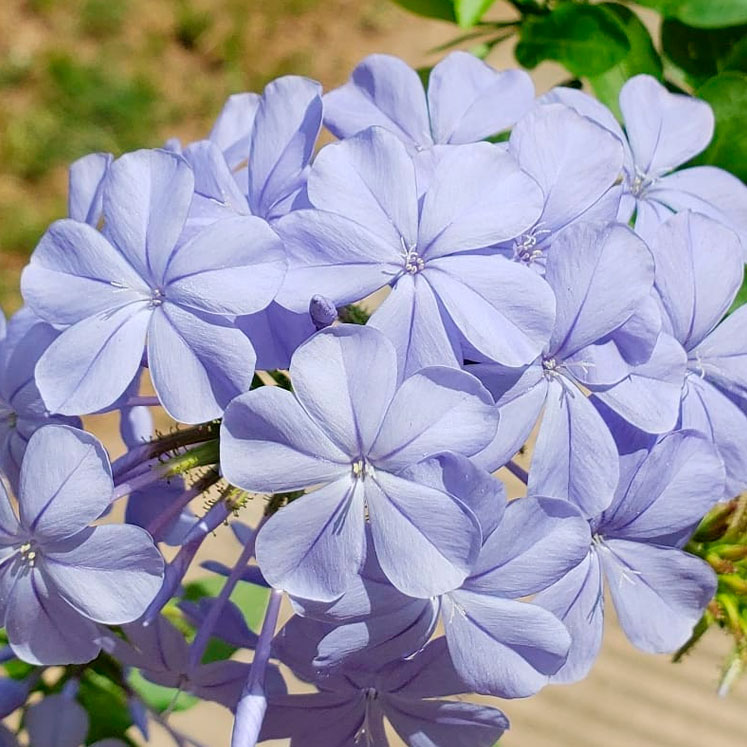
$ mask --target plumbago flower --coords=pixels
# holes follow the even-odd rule
[[[434,66],[430,73],[426,92],[416,71],[396,57],[380,54],[369,55],[355,68],[349,82],[324,96],[324,121],[329,130],[340,139],[348,138],[374,125],[383,127],[399,137],[413,154],[441,146],[474,143],[502,132],[518,121],[533,106],[534,88],[530,75],[520,70],[498,72],[471,54],[456,50]]]
[[[508,150],[522,169],[536,180],[544,194],[544,209],[534,225],[513,241],[502,244],[500,248],[505,255],[538,271],[543,271],[548,250],[559,233],[567,226],[579,220],[613,222],[617,215],[621,191],[618,183],[623,164],[623,148],[617,138],[600,125],[559,104],[537,105],[516,123],[508,142]]]
[[[405,657],[423,647],[434,631],[439,614],[454,667],[469,690],[509,698],[535,694],[564,663],[571,639],[558,619],[539,606],[518,601],[555,583],[580,562],[587,552],[590,537],[588,525],[570,503],[554,499],[526,498],[507,504],[502,483],[458,455],[451,454],[424,461],[409,470],[424,484],[454,493],[476,512],[485,538],[478,558],[461,586],[435,598],[417,600],[400,593],[388,583],[372,556],[360,577],[340,598],[328,604],[295,599],[295,605],[300,615],[287,624],[285,641],[292,647],[295,637],[318,637],[312,664],[322,671],[335,672],[342,666],[370,667],[374,664]]]
[[[101,410],[116,401],[137,375],[147,342],[147,358],[156,391],[167,412],[183,422],[198,423],[218,416],[231,398],[251,385],[255,355],[249,338],[232,323],[235,314],[252,312],[268,306],[281,282],[286,266],[280,241],[264,221],[248,216],[219,221],[177,247],[192,197],[195,177],[184,159],[165,151],[142,151],[122,156],[109,167],[103,189],[104,235],[87,224],[69,220],[57,221],[44,235],[22,276],[22,290],[29,307],[41,318],[66,328],[41,357],[36,369],[36,382],[50,411],[77,415]]]
[[[355,668],[332,675],[320,674],[308,666],[311,652],[306,641],[295,639],[288,642],[283,660],[305,679],[311,680],[320,690],[313,694],[289,695],[271,694],[268,698],[268,708],[260,736],[260,740],[290,738],[292,745],[320,747],[360,744],[383,746],[389,744],[384,725],[385,718],[404,742],[415,747],[434,747],[439,744],[460,747],[492,747],[510,725],[503,712],[489,706],[444,699],[449,696],[465,692],[466,686],[453,669],[443,637],[430,643],[413,658],[389,663],[368,671]]]
[[[79,427],[81,421],[77,418],[51,415],[44,404],[35,382],[34,371],[37,362],[48,346],[59,334],[52,326],[39,320],[27,308],[16,313],[6,326],[4,317],[0,311],[0,469],[16,489],[22,461],[29,438],[41,426],[52,423],[59,423]]]
[[[580,386],[595,391],[611,390],[631,378],[631,370],[619,354],[609,335],[625,323],[651,293],[654,276],[653,258],[643,241],[621,224],[602,226],[580,223],[568,227],[558,238],[547,260],[545,277],[555,292],[557,307],[555,326],[543,353],[528,367],[517,370],[488,363],[468,366],[494,394],[501,417],[497,436],[477,461],[493,470],[505,463],[525,441],[543,411],[529,477],[529,492],[568,499],[590,514],[603,510],[612,498],[618,478],[617,449],[606,425]],[[655,397],[645,399],[621,394],[607,403],[648,432],[666,432],[675,426],[684,371],[684,357],[675,343],[673,351],[665,342],[660,354],[645,366],[643,381],[655,381]],[[656,406],[650,409],[648,399],[656,399]],[[615,292],[621,285],[627,289],[625,294]]]
[[[722,321],[723,316],[731,306],[743,280],[743,259],[738,238],[730,229],[705,216],[685,211],[669,219],[660,227],[650,245],[656,264],[655,288],[663,313],[665,327],[687,352],[687,374],[682,392],[680,427],[696,429],[711,439],[718,449],[726,468],[725,498],[730,498],[747,487],[747,347],[745,308],[739,309]]]
[[[592,536],[587,555],[575,569],[537,596],[536,602],[556,614],[567,626],[573,640],[567,662],[553,679],[560,682],[574,682],[586,676],[599,652],[602,640],[604,608],[604,577],[622,628],[633,644],[644,651],[655,653],[672,652],[685,643],[716,590],[716,575],[704,561],[679,549],[702,517],[723,494],[724,467],[715,448],[701,435],[691,431],[677,431],[641,448],[623,435],[627,450],[620,457],[620,480],[612,503],[600,514],[587,513]]]
[[[647,240],[652,238],[657,227],[673,213],[689,209],[705,214],[738,232],[747,258],[747,187],[737,178],[728,172],[712,166],[700,166],[675,170],[705,149],[713,136],[714,118],[710,105],[693,97],[671,93],[652,76],[638,75],[627,81],[621,90],[619,99],[626,135],[609,109],[595,99],[580,91],[559,87],[542,97],[540,101],[559,102],[576,109],[579,113],[597,122],[619,138],[625,148],[625,167],[624,193],[618,218],[626,223],[634,215],[636,231]]]
[[[298,205],[306,206],[305,185],[310,161],[322,121],[321,87],[317,82],[298,76],[286,76],[269,83],[261,96],[254,94],[238,94],[229,99],[207,139],[189,145],[182,151],[195,173],[195,191],[185,227],[185,236],[219,220],[237,215],[253,215],[272,223]],[[265,309],[238,319],[237,324],[251,338],[257,354],[257,367],[261,369],[286,368],[293,350],[315,331],[306,308],[295,314],[273,300]]]
[[[452,493],[420,483],[410,470],[411,466],[448,448],[468,456],[477,452],[493,437],[497,420],[490,396],[473,376],[454,369],[432,366],[404,380],[392,345],[379,331],[366,327],[343,325],[322,330],[295,352],[290,369],[294,394],[275,387],[263,387],[236,398],[226,411],[221,430],[221,463],[224,475],[232,483],[248,490],[273,493],[323,486],[278,511],[258,533],[256,555],[265,578],[275,587],[308,599],[331,600],[343,593],[362,567],[366,551],[365,524],[370,523],[373,548],[386,575],[395,586],[411,596],[430,597],[461,585],[478,553],[482,534],[474,513]]]
[[[375,126],[341,143],[325,146],[315,161],[308,179],[308,196],[316,210],[296,210],[276,223],[289,255],[289,269],[277,300],[298,310],[307,310],[312,296],[319,293],[338,305],[354,302],[387,285],[393,290],[368,322],[392,339],[407,375],[427,365],[462,365],[462,340],[488,358],[509,366],[521,366],[533,360],[548,340],[552,325],[554,306],[551,290],[537,274],[501,256],[490,256],[476,251],[517,236],[534,224],[542,210],[542,194],[536,183],[519,169],[512,157],[495,145],[481,142],[452,149],[440,159],[425,195],[419,201],[414,164],[402,143],[393,134]]]
[[[127,525],[87,526],[108,508],[113,489],[109,463],[104,449],[93,435],[62,425],[49,425],[38,430],[29,441],[20,474],[17,517],[5,492],[0,498],[0,611],[12,650],[25,661],[38,664],[81,663],[93,659],[99,651],[97,623],[120,624],[133,621],[142,614],[160,587],[164,562],[148,534],[138,527]]]

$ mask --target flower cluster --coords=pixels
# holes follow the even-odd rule
[[[653,78],[637,75],[621,89],[624,130],[605,107],[579,90],[560,88],[538,98],[523,71],[498,72],[467,53],[454,52],[432,69],[425,91],[418,74],[396,58],[375,54],[358,65],[348,83],[324,95],[318,83],[292,75],[228,100],[207,139],[122,155],[92,154],[71,167],[69,215],[45,232],[22,275],[23,309],[9,321],[0,338],[0,465],[15,498],[0,495],[0,610],[8,644],[5,655],[34,665],[3,684],[3,716],[22,706],[48,665],[69,665],[47,699],[27,709],[26,730],[43,747],[41,711],[65,708],[70,721],[53,744],[79,745],[89,722],[74,701],[90,661],[129,698],[131,718],[147,737],[149,717],[166,724],[178,744],[193,744],[149,704],[130,675],[222,704],[235,711],[234,747],[285,737],[296,747],[388,744],[386,723],[410,746],[491,746],[509,726],[501,710],[450,697],[462,693],[526,698],[551,682],[573,682],[587,675],[601,646],[606,588],[629,641],[646,652],[673,652],[686,642],[717,589],[714,570],[684,547],[706,512],[747,487],[747,311],[729,311],[741,285],[747,249],[747,187],[724,170],[685,165],[711,141],[714,117],[705,102],[669,92]],[[226,580],[217,596],[189,596],[185,577],[205,539],[257,494],[268,496],[264,518],[254,527],[231,521],[241,547],[236,565],[204,564]],[[118,410],[127,452],[113,463],[79,417]],[[267,611],[258,636],[231,597],[240,584],[267,590]],[[158,438],[152,433],[151,405],[186,425]],[[526,496],[507,501],[503,467],[525,483]],[[128,500],[123,523],[96,523],[121,498]],[[290,693],[282,677],[289,669],[317,692]],[[275,635],[284,594],[294,614]],[[315,150],[322,125],[339,140]],[[252,665],[229,658],[236,649],[253,649]],[[531,444],[528,472],[513,460]],[[141,378],[150,378],[156,397],[140,394]],[[192,502],[211,490],[206,512]],[[177,547],[166,564],[158,544]],[[218,641],[224,656],[205,655]]]

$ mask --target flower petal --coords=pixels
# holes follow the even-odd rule
[[[599,552],[619,622],[630,641],[641,650],[652,653],[668,653],[676,650],[687,641],[716,590],[716,574],[703,560],[677,549],[617,539],[606,540]]]
[[[334,480],[351,470],[349,457],[339,449],[309,416],[292,394],[277,387],[262,387],[239,396],[232,401],[225,412],[221,429],[221,467],[226,478],[233,484],[248,490],[275,492],[284,492]]]
[[[92,153],[78,159],[72,163],[69,170],[68,215],[74,220],[87,223],[96,228],[102,213],[102,190],[104,177],[113,159],[112,155],[108,153]]]
[[[364,480],[366,501],[370,515],[371,530],[376,554],[383,571],[395,587],[409,596],[427,598],[440,594],[460,586],[478,555],[482,532],[476,517],[461,501],[448,493],[378,470],[375,475]]]
[[[497,71],[470,53],[455,50],[433,67],[428,80],[428,100],[433,137],[436,143],[462,144],[476,142],[506,130],[524,116],[533,103],[534,87],[530,76],[523,70]]]
[[[356,67],[347,83],[324,96],[324,123],[337,138],[344,139],[373,125],[384,127],[395,134],[411,147],[432,145],[425,92],[417,73],[401,60],[390,55],[376,54],[367,57]]]
[[[5,625],[11,648],[20,659],[32,664],[59,665],[85,663],[95,658],[101,649],[95,641],[99,632],[97,626],[82,616],[63,600],[37,569],[17,576],[7,603],[5,619]]]
[[[330,601],[343,593],[363,564],[365,549],[363,487],[362,482],[343,477],[337,481],[299,498],[277,512],[260,531],[257,537],[256,557],[264,576],[273,587],[282,589],[290,594],[313,600]]]
[[[443,618],[450,653],[455,667],[472,691],[506,698],[525,697],[535,694],[548,682],[548,676],[557,672],[564,663],[570,644],[570,636],[561,622],[547,610],[535,605],[462,590],[445,595]]]
[[[164,150],[139,150],[116,159],[109,168],[103,198],[105,221],[105,234],[124,255],[142,277],[157,285],[162,283],[167,265],[185,222],[194,190],[194,178],[191,168],[181,156]]]
[[[457,255],[428,262],[424,275],[455,324],[471,345],[487,358],[511,367],[526,365],[537,357],[549,340],[554,320],[555,304],[551,288],[535,271],[500,256]]]
[[[42,238],[23,273],[21,284],[24,300],[38,316],[53,324],[74,324],[91,316],[120,308],[149,296],[150,292],[147,285],[123,256],[99,233],[89,225],[65,219],[53,223]]]
[[[531,464],[528,489],[530,493],[562,498],[574,503],[586,517],[593,517],[610,505],[619,475],[618,456],[614,441],[602,418],[584,394],[573,386],[556,381],[550,382],[544,414]]]
[[[63,425],[48,425],[36,431],[29,441],[20,474],[19,505],[21,521],[25,528],[44,540],[64,539],[78,532],[101,515],[109,505],[113,489],[111,470],[105,449],[94,435]]]
[[[36,368],[36,381],[45,404],[51,412],[72,415],[92,413],[103,409],[114,403],[132,381],[140,367],[151,313],[148,304],[144,301],[130,304],[121,308],[86,318],[65,330],[49,347],[41,357]]]
[[[486,143],[476,143],[446,150],[436,166],[423,200],[417,245],[419,254],[426,260],[490,246],[518,236],[533,225],[540,216],[544,200],[540,188],[534,180],[520,169],[514,158],[497,145]]]
[[[250,341],[236,326],[219,318],[200,315],[171,303],[165,303],[153,312],[148,341],[148,360],[154,387],[163,406],[173,418],[184,423],[202,423],[221,416],[224,409],[233,398],[250,388],[254,373],[255,353]]]
[[[322,122],[322,101],[320,84],[307,78],[289,75],[278,78],[267,85],[262,95],[254,118],[248,155],[249,160],[247,197],[253,214],[269,220],[283,214],[283,203],[303,186],[305,179],[305,169],[311,157]]]
[[[365,456],[376,438],[387,410],[394,396],[399,380],[396,352],[387,338],[377,330],[366,326],[348,324],[325,329],[315,335],[295,352],[291,361],[290,374],[298,401],[316,423],[340,449],[351,456]]]
[[[551,677],[551,682],[566,683],[576,682],[587,676],[600,650],[603,636],[604,602],[601,565],[596,553],[590,552],[578,566],[552,586],[538,594],[534,602],[556,615],[564,624],[570,633],[572,641],[566,662],[556,674]]]
[[[378,435],[370,451],[370,457],[378,466],[390,471],[396,471],[444,450],[446,444],[453,451],[470,457],[487,444],[494,435],[497,424],[497,415],[490,395],[475,377],[462,371],[443,367],[429,367],[410,377],[400,386],[389,407]]]

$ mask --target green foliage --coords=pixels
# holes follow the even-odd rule
[[[661,35],[663,53],[683,74],[688,83],[696,87],[702,84],[709,78],[727,70],[747,71],[747,26],[737,26],[720,29],[698,29],[671,18],[663,20]]]
[[[407,10],[419,15],[453,22],[457,21],[454,5],[452,0],[395,0],[393,1]]]
[[[475,25],[482,17],[489,8],[494,4],[495,0],[454,0],[454,9],[458,24],[465,28],[469,28]]]
[[[88,713],[90,721],[86,744],[90,744],[108,738],[118,738],[129,744],[135,745],[125,734],[127,730],[132,724],[132,719],[127,702],[127,697],[123,690],[110,679],[89,669],[81,679],[77,699]]]
[[[562,64],[575,76],[595,76],[605,72],[622,61],[631,50],[631,45],[624,27],[614,14],[599,6],[570,3],[559,4],[550,14],[530,16],[524,20],[520,32],[520,40],[516,50],[516,58],[522,66],[532,69],[545,60],[553,60]]]
[[[747,2],[743,0],[634,0],[639,4],[657,10],[662,16],[675,18],[689,25],[704,28],[714,28],[738,25],[747,23]]]
[[[96,38],[101,38],[115,34],[126,21],[128,10],[128,0],[118,0],[114,2],[110,0],[86,0],[81,8],[80,17],[81,30],[87,35]]]
[[[149,708],[158,713],[166,711],[182,711],[187,710],[197,704],[199,700],[193,696],[173,688],[166,687],[150,682],[143,677],[138,670],[132,670],[128,677],[128,684],[137,694]]]
[[[704,153],[695,159],[694,163],[715,165],[730,171],[744,181],[747,181],[747,75],[740,72],[724,72],[710,79],[696,91],[697,95],[707,101],[713,108],[716,120],[715,134],[711,143]]]
[[[648,30],[635,13],[626,7],[617,3],[603,3],[600,7],[616,18],[625,32],[629,45],[629,51],[621,60],[608,70],[596,76],[590,76],[590,82],[598,98],[620,116],[618,101],[619,92],[626,80],[635,75],[645,73],[661,79],[662,73],[662,63]]]
[[[194,49],[203,35],[212,27],[213,21],[213,15],[209,12],[196,9],[193,6],[188,0],[184,0],[178,4],[175,34],[178,41],[185,49]]]

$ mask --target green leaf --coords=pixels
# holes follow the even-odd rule
[[[244,582],[238,582],[229,599],[236,604],[243,613],[248,626],[257,633],[261,627],[269,595],[269,589]],[[226,581],[222,576],[213,575],[186,584],[184,588],[184,600],[197,601],[204,597],[216,597]]]
[[[694,160],[694,164],[711,164],[725,169],[747,182],[747,74],[739,72],[724,72],[710,79],[696,91],[697,96],[707,101],[713,108],[716,121],[714,138],[708,148]]]
[[[494,4],[495,0],[454,0],[454,9],[456,14],[457,22],[464,28],[469,28],[475,25],[479,21],[490,6]]]
[[[675,18],[691,26],[703,28],[715,28],[738,25],[747,23],[747,2],[743,0],[634,0],[639,4],[659,11],[663,16]]]
[[[394,2],[409,11],[418,15],[457,23],[453,0],[394,0]]]
[[[549,14],[542,16],[531,16],[525,19],[520,29],[520,40],[516,50],[516,57],[521,65],[531,69],[544,60],[554,60],[561,63],[575,76],[595,76],[605,72],[623,60],[630,50],[630,43],[622,25],[613,15],[599,6],[564,3],[558,6]]]
[[[122,688],[103,675],[89,670],[85,674],[80,682],[77,698],[89,714],[89,729],[86,742],[88,744],[107,738],[115,738],[124,739],[126,730],[133,724],[127,701],[127,697]],[[131,744],[128,738],[126,743]]]
[[[661,79],[662,63],[648,30],[635,13],[618,3],[604,3],[599,6],[614,17],[621,25],[625,32],[630,46],[629,50],[622,60],[606,71],[596,76],[590,76],[590,82],[598,98],[620,118],[618,99],[620,90],[625,82],[634,75],[648,74]]]
[[[198,703],[200,699],[176,689],[155,684],[145,679],[138,670],[132,670],[128,677],[128,683],[148,707],[160,714],[168,709],[175,711],[185,711]]]
[[[696,87],[702,84],[709,78],[726,69],[747,71],[747,26],[740,26],[721,29],[701,29],[686,25],[678,20],[669,18],[664,20],[661,31],[662,48],[664,53],[673,64],[682,71],[689,83]]]

